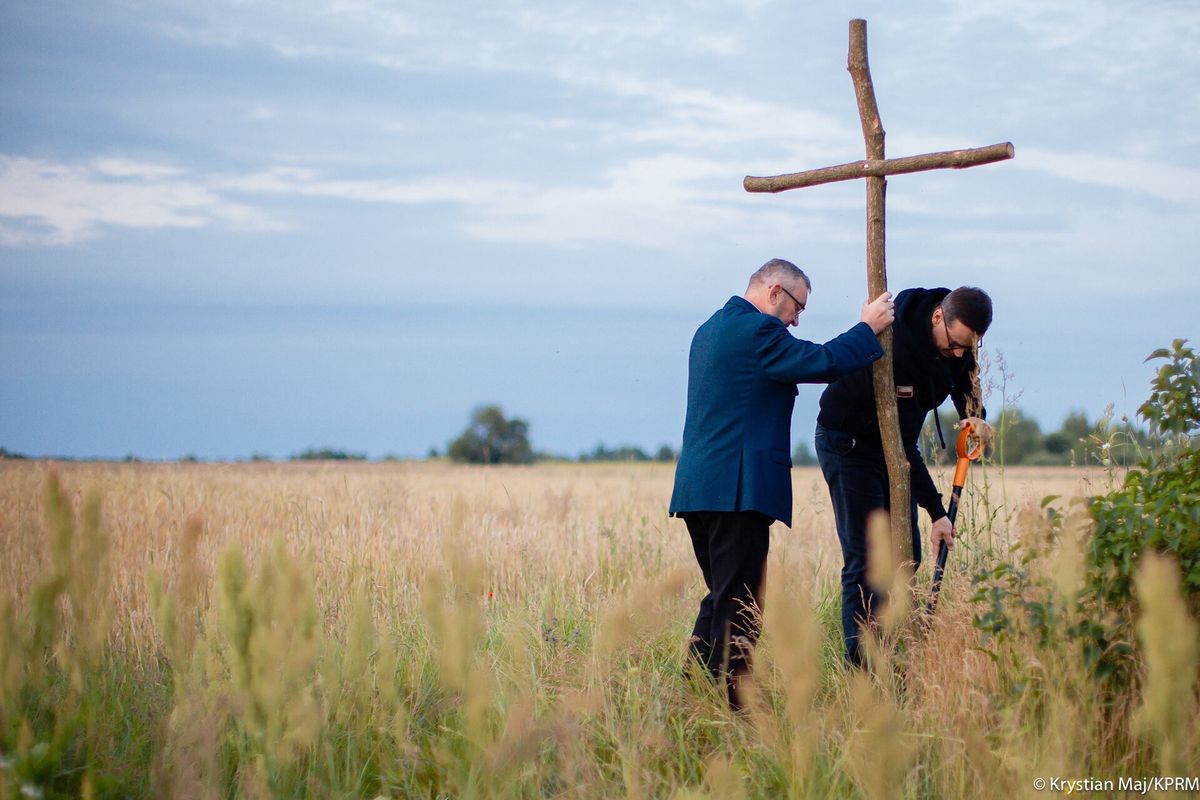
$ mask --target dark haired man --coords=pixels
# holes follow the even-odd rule
[[[968,419],[985,439],[990,437],[977,387],[975,349],[992,322],[992,301],[985,291],[971,286],[954,290],[913,288],[897,294],[893,332],[896,397],[902,442],[910,465],[913,502],[911,508],[914,558],[920,563],[921,547],[916,510],[918,505],[926,510],[932,523],[931,544],[935,551],[941,540],[953,549],[955,530],[919,451],[918,438],[928,412],[937,408],[949,395],[962,419]],[[867,583],[867,521],[872,512],[888,508],[890,496],[887,471],[882,448],[871,370],[861,369],[830,384],[822,394],[815,441],[818,458],[830,492],[844,563],[842,571],[842,617],[846,659],[851,665],[861,666],[860,630],[879,609],[880,599]]]
[[[750,670],[749,656],[758,635],[758,613],[771,524],[775,519],[791,525],[792,504],[790,424],[798,383],[824,383],[870,364],[884,354],[876,335],[891,323],[895,314],[889,292],[862,306],[860,322],[823,346],[796,338],[788,333],[807,304],[812,282],[798,267],[781,259],[772,259],[753,274],[743,297],[732,296],[694,335],[690,349],[686,420],[669,513],[684,518],[708,592],[701,602],[693,630],[691,653],[717,681],[728,678],[728,698],[734,709],[742,707],[741,683]]]

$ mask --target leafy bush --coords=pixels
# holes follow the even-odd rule
[[[975,574],[975,602],[985,607],[973,619],[977,628],[990,638],[1022,630],[1046,643],[1061,636],[1079,642],[1086,663],[1096,677],[1123,685],[1132,680],[1134,578],[1145,553],[1170,555],[1181,571],[1183,591],[1193,614],[1200,608],[1200,446],[1200,357],[1179,338],[1168,348],[1156,350],[1146,360],[1166,359],[1152,382],[1151,395],[1138,411],[1150,426],[1152,439],[1139,462],[1112,491],[1088,499],[1083,508],[1067,515],[1051,506],[1054,497],[1045,498],[1043,518],[1024,523],[1027,534],[1012,561],[1003,560]],[[1114,467],[1111,442],[1098,440],[1100,461]],[[1062,577],[1072,572],[1074,562],[1081,573],[1075,586]]]
[[[1103,606],[1120,605],[1131,600],[1133,574],[1140,555],[1149,550],[1172,555],[1180,565],[1186,592],[1194,609],[1200,593],[1200,450],[1195,439],[1200,431],[1200,357],[1179,338],[1170,349],[1158,349],[1146,359],[1166,359],[1152,383],[1151,396],[1138,410],[1159,440],[1157,446],[1150,448],[1138,467],[1129,470],[1121,487],[1091,500],[1090,509],[1096,524],[1089,559],[1089,592]]]

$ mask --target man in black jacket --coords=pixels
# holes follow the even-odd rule
[[[931,542],[935,552],[940,541],[953,548],[955,531],[920,452],[918,440],[926,415],[950,396],[961,418],[969,420],[984,439],[991,437],[977,391],[975,349],[993,319],[991,299],[982,289],[962,286],[952,292],[945,288],[904,290],[895,298],[894,347],[894,373],[901,438],[910,466],[913,503],[911,509],[914,559],[919,563],[921,556],[916,507],[924,508],[932,521]],[[842,575],[842,618],[847,662],[858,667],[863,662],[859,642],[860,629],[879,609],[881,600],[866,582],[867,566],[866,522],[873,511],[889,508],[888,474],[883,454],[870,367],[862,368],[831,383],[822,394],[815,441],[818,458],[829,488],[844,560]]]

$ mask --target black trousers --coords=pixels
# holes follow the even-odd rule
[[[689,512],[681,515],[686,523],[708,592],[701,602],[693,630],[693,653],[715,680],[749,671],[749,656],[759,634],[765,572],[772,518],[758,512]]]
[[[882,451],[857,441],[851,435],[817,425],[815,440],[817,456],[830,493],[838,535],[843,555],[842,581],[842,619],[845,661],[854,666],[863,666],[863,655],[860,641],[862,628],[881,612],[886,598],[871,587],[866,578],[868,567],[868,545],[866,533],[869,516],[876,510],[890,510],[889,480]],[[910,507],[913,553],[918,565],[921,559],[921,543],[917,519],[917,507],[914,500]]]

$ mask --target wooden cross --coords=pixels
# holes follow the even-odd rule
[[[963,168],[1009,159],[1015,155],[1013,145],[1007,142],[980,148],[934,153],[895,159],[884,159],[884,135],[868,65],[865,19],[850,20],[848,68],[853,81],[866,148],[867,160],[773,177],[745,177],[744,188],[749,192],[775,192],[865,177],[867,190],[867,243],[868,297],[873,299],[887,290],[885,262],[885,202],[886,176],[944,168]],[[892,329],[888,328],[879,336],[886,355],[873,365],[873,382],[890,488],[890,508],[902,512],[890,514],[892,548],[898,564],[912,563],[913,559],[910,519],[910,486],[909,467],[900,436],[893,368]]]

